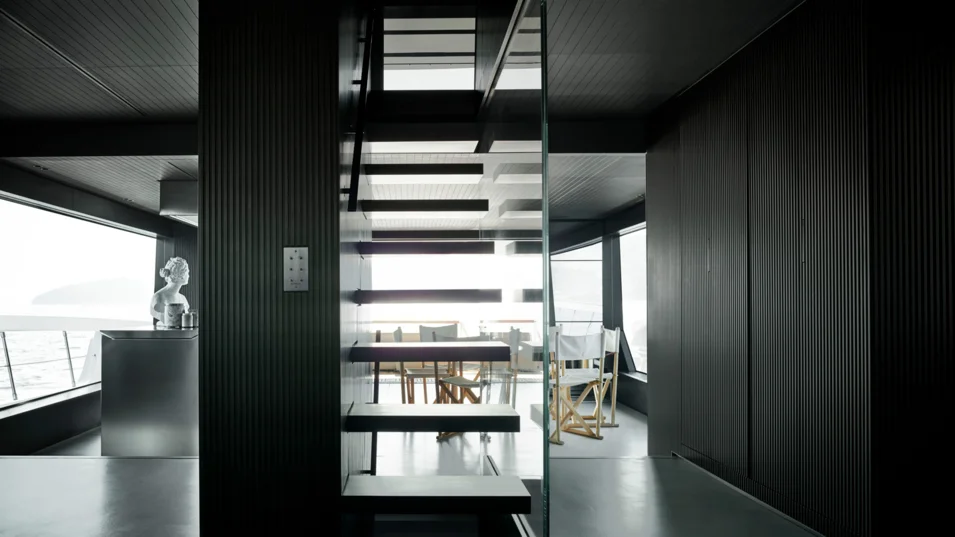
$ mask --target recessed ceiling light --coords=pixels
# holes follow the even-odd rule
[[[370,185],[414,185],[418,184],[425,185],[448,184],[479,184],[483,176],[480,174],[475,175],[463,174],[435,174],[431,175],[368,175]]]

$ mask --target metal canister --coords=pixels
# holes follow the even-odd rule
[[[190,329],[195,328],[195,314],[192,312],[183,312],[181,322],[181,327],[184,329]]]
[[[170,304],[166,304],[164,314],[164,323],[167,328],[181,328],[182,313],[185,311],[185,305],[181,303],[172,303]]]

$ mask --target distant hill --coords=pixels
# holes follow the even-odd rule
[[[32,304],[37,305],[72,305],[85,304],[94,305],[117,304],[127,304],[141,302],[144,294],[149,293],[149,287],[144,286],[144,282],[123,278],[118,278],[71,285],[58,288],[39,295],[33,299]]]

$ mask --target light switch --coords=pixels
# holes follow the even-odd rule
[[[283,259],[284,291],[289,292],[308,291],[308,247],[285,247],[283,250]]]

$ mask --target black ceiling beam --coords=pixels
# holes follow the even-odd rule
[[[411,175],[416,176],[439,175],[484,175],[483,164],[476,164],[369,164],[365,165],[365,174],[370,176],[381,175]]]
[[[198,154],[198,124],[193,122],[148,123],[136,122],[114,123],[52,122],[0,122],[0,157],[64,157],[97,156],[190,156]]]
[[[486,255],[495,253],[495,245],[493,241],[439,241],[409,242],[388,241],[384,242],[362,242],[357,245],[358,253],[364,256],[387,255]]]
[[[548,123],[549,153],[645,153],[648,147],[644,122],[640,120],[624,121],[556,121]],[[523,141],[540,140],[540,125],[524,123],[488,123],[487,130],[478,122],[416,122],[375,122],[368,126],[369,141],[480,141],[485,132],[493,133],[487,140],[487,150],[494,140]]]
[[[542,237],[541,230],[377,230],[372,232],[372,240],[376,242],[381,241],[449,241],[506,240],[529,241],[540,241]]]
[[[485,199],[426,199],[422,200],[361,200],[361,208],[363,212],[485,212],[489,210],[489,201]]]
[[[76,188],[29,172],[7,163],[0,163],[0,197],[90,221],[134,232],[171,237],[176,235],[176,229],[188,227],[186,225]]]

